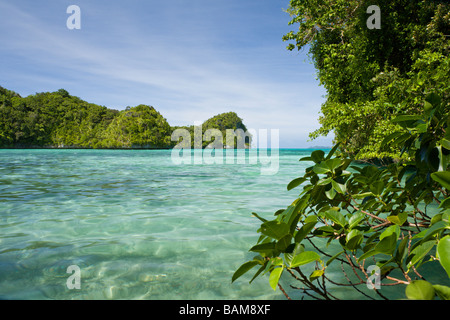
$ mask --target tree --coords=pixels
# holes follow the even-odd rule
[[[393,120],[402,130],[392,133],[384,141],[388,143],[407,145],[404,151],[414,160],[408,163],[392,163],[384,167],[372,165],[355,165],[354,159],[335,155],[337,144],[327,155],[321,150],[314,151],[310,156],[299,160],[311,162],[304,175],[289,183],[288,190],[303,186],[298,198],[289,206],[276,212],[274,220],[267,220],[254,213],[262,222],[258,232],[260,236],[257,243],[249,250],[257,255],[237,269],[232,278],[232,282],[253,268],[259,267],[253,278],[269,273],[269,283],[274,290],[278,287],[289,297],[279,282],[281,275],[286,274],[292,276],[291,286],[295,288],[300,284],[303,293],[317,299],[336,299],[331,286],[351,286],[363,295],[369,296],[365,287],[375,275],[380,281],[380,286],[373,288],[380,298],[388,299],[395,285],[404,285],[407,298],[414,299],[450,299],[450,173],[449,169],[450,159],[449,104],[443,104],[439,96],[431,94],[426,99],[424,112],[420,115],[399,115]],[[328,270],[336,264],[340,264],[348,283],[339,283]],[[424,264],[434,264],[433,275],[440,282],[432,284],[425,280],[430,274],[421,272]],[[330,252],[329,247],[337,248]]]
[[[449,66],[450,4],[446,1],[430,1],[378,0],[377,4],[381,11],[381,29],[368,29],[366,23],[369,16],[366,11],[373,1],[348,0],[292,0],[288,11],[292,17],[290,24],[299,26],[298,32],[289,32],[282,38],[286,41],[295,41],[288,46],[288,50],[301,49],[308,46],[311,58],[317,70],[318,78],[327,91],[327,100],[322,106],[320,119],[321,127],[310,135],[312,139],[334,131],[336,143],[341,143],[340,151],[358,159],[388,158],[399,160],[400,149],[383,149],[381,143],[388,133],[400,129],[390,121],[398,113],[409,113],[416,114],[422,110],[425,97],[432,92],[439,95],[443,101],[449,101]]]
[[[279,279],[285,275],[290,286],[315,299],[337,299],[332,287],[351,286],[364,297],[390,298],[400,285],[408,299],[450,299],[450,183],[449,82],[450,70],[449,49],[450,21],[449,4],[443,1],[378,1],[382,14],[382,29],[368,29],[366,25],[368,1],[346,0],[291,0],[288,12],[293,16],[291,24],[299,24],[299,31],[286,34],[283,40],[296,42],[287,49],[303,48],[308,45],[321,82],[327,90],[327,99],[322,107],[321,126],[311,137],[335,131],[335,145],[329,154],[319,150],[300,160],[311,163],[304,175],[288,183],[288,190],[302,186],[299,196],[286,208],[278,210],[271,221],[253,213],[261,222],[258,242],[249,250],[257,255],[239,267],[231,278],[233,282],[257,266],[253,279],[268,274],[270,287],[279,288],[289,298]],[[336,273],[330,272],[337,264],[342,271],[342,279],[336,279]],[[430,273],[423,265],[433,266],[433,282],[426,281]],[[363,164],[360,159],[379,160]],[[375,278],[379,283],[369,282]]]

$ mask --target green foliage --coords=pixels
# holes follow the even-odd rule
[[[355,0],[326,0],[322,1],[300,0],[292,0],[288,11],[292,17],[291,25],[298,25],[298,31],[286,34],[282,39],[295,42],[289,44],[288,50],[299,49],[309,46],[311,58],[317,70],[318,79],[327,91],[327,100],[322,106],[320,120],[321,127],[310,135],[312,139],[334,131],[335,142],[341,144],[341,152],[357,159],[387,158],[397,160],[404,159],[406,155],[401,156],[399,148],[385,148],[382,142],[387,135],[399,129],[397,125],[389,121],[399,113],[418,115],[424,110],[423,100],[431,91],[440,96],[444,103],[449,103],[450,55],[449,39],[450,31],[450,4],[446,1],[424,1],[380,0],[376,2]],[[366,12],[367,6],[377,4],[381,11],[381,29],[367,29],[366,22],[369,16]]]
[[[178,127],[174,127],[173,130],[178,129],[185,129],[189,131],[191,138],[191,147],[195,148],[200,146],[195,146],[195,139],[201,142],[201,149],[213,145],[216,147],[223,147],[249,149],[251,146],[252,136],[248,131],[241,118],[234,112],[228,112],[219,114],[207,120],[201,124],[201,130],[192,126]]]
[[[134,107],[128,107],[122,111],[113,110],[105,107],[83,101],[77,97],[71,96],[66,90],[62,89],[52,93],[37,93],[24,98],[10,90],[0,87],[0,147],[5,148],[39,147],[76,148],[169,148],[174,146],[175,142],[171,141],[171,134],[175,128],[171,127],[163,116],[151,106],[141,105]],[[216,128],[225,134],[227,129],[235,130],[240,128],[246,130],[245,126],[240,118],[234,113],[230,112],[213,117],[204,123],[203,129]],[[193,136],[193,127],[188,127]],[[205,147],[207,142],[203,142]]]
[[[328,299],[336,298],[330,287],[334,285],[350,285],[361,293],[372,275],[367,272],[368,266],[375,265],[380,269],[381,289],[374,289],[381,298],[385,298],[395,285],[406,285],[405,292],[408,299],[449,299],[450,288],[444,285],[450,277],[450,185],[449,172],[450,160],[449,105],[444,103],[438,95],[431,94],[426,97],[424,111],[419,115],[400,114],[393,121],[400,129],[385,139],[385,143],[397,147],[412,160],[406,163],[394,163],[384,166],[354,164],[354,159],[342,155],[336,156],[337,144],[327,155],[321,150],[314,151],[310,156],[299,160],[311,163],[302,177],[295,179],[288,185],[288,189],[303,187],[299,196],[288,208],[276,211],[274,220],[268,220],[254,214],[261,222],[259,241],[249,250],[257,255],[237,270],[232,279],[234,281],[255,267],[259,267],[253,278],[269,273],[269,285],[275,290],[283,273],[292,276],[291,287],[297,287],[295,282],[300,282],[304,293],[315,298]],[[421,270],[424,264],[434,264],[434,278],[441,279],[441,283],[431,284],[425,280]],[[333,278],[333,272],[328,273],[329,268],[337,263],[341,264],[349,283],[342,283]],[[348,274],[353,274],[356,280],[351,280]],[[331,246],[334,254],[327,251]]]

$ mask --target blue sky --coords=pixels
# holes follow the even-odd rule
[[[173,125],[186,125],[205,120],[222,112],[234,111],[241,117],[248,129],[280,129],[280,148],[307,147],[318,145],[331,145],[332,136],[308,142],[308,133],[318,128],[319,111],[326,93],[316,80],[315,71],[305,52],[291,52],[285,49],[287,44],[280,38],[295,27],[287,25],[291,17],[282,10],[288,8],[289,0],[135,0],[123,1],[89,0],[48,0],[42,1],[20,0],[0,0],[0,85],[25,96],[38,92],[55,91],[62,88],[87,101],[119,110],[140,104],[152,105]],[[81,30],[69,30],[65,24],[69,16],[65,11],[70,4],[81,8]]]

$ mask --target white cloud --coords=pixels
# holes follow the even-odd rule
[[[9,13],[1,17],[0,26],[11,31],[2,42],[8,44],[0,50],[0,55],[14,55],[23,60],[23,68],[5,67],[10,74],[0,74],[5,79],[25,80],[57,89],[62,87],[88,101],[114,108],[121,108],[142,103],[153,105],[174,125],[201,121],[221,112],[236,111],[249,128],[279,128],[281,136],[294,143],[306,142],[308,133],[317,128],[318,113],[324,92],[315,82],[312,65],[302,64],[304,57],[275,49],[266,44],[249,46],[245,48],[230,46],[218,47],[216,43],[223,43],[227,40],[209,43],[204,41],[210,36],[211,30],[198,28],[191,20],[191,30],[184,30],[182,34],[189,34],[190,38],[175,42],[173,33],[165,37],[163,30],[139,30],[139,25],[132,25],[133,18],[124,12],[119,17],[123,27],[115,26],[108,36],[96,32],[96,27],[104,31],[105,26],[91,25],[92,31],[84,23],[81,31],[70,31],[65,28],[57,28],[34,15],[9,4],[0,3],[0,11]],[[107,17],[113,22],[116,14],[112,10]],[[42,90],[36,86],[30,93]],[[91,14],[95,7],[90,3]],[[113,37],[120,33],[120,37]]]

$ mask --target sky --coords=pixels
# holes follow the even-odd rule
[[[307,54],[307,49],[289,52],[281,36],[298,27],[287,25],[291,18],[284,10],[288,8],[289,0],[132,0],[125,1],[108,0],[0,0],[0,85],[25,96],[39,92],[52,92],[62,88],[86,101],[119,110],[142,104],[151,105],[165,117],[170,125],[190,125],[224,112],[235,111],[249,130],[279,130],[279,147],[284,148],[304,148],[316,146],[332,146],[332,136],[309,141],[308,134],[319,128],[320,105],[325,101],[326,92],[316,78],[316,71]],[[70,4],[80,7],[80,29],[68,29],[67,24],[74,12],[66,13]]]

